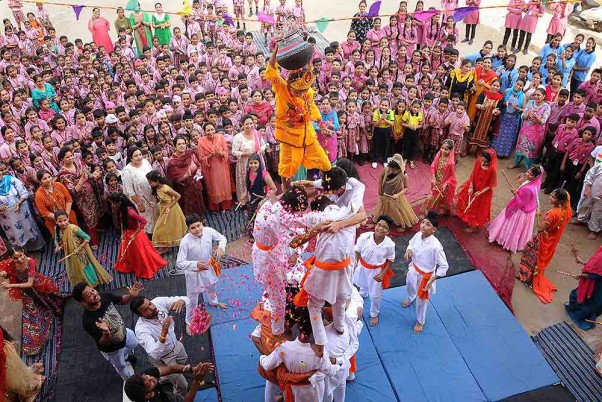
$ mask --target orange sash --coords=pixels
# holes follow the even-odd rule
[[[275,384],[279,385],[284,394],[286,402],[294,402],[294,396],[292,390],[292,385],[310,385],[309,379],[317,370],[313,370],[307,373],[297,374],[288,372],[283,364],[280,365],[272,370],[266,370],[258,363],[258,373],[267,380]]]
[[[412,264],[414,268],[418,273],[422,275],[422,278],[417,291],[417,295],[420,299],[424,300],[428,300],[429,298],[429,293],[427,289],[426,290],[426,285],[429,279],[430,279],[434,272],[426,273],[422,271],[413,263]]]
[[[350,366],[351,364],[349,371],[350,373],[354,373],[357,371],[356,358],[356,354],[355,354],[351,357],[350,362]]]
[[[218,278],[221,274],[221,268],[218,262],[212,257],[211,257],[208,263],[214,270],[217,277],[218,275]]]
[[[268,252],[275,248],[277,244],[271,245],[273,246],[268,246],[264,245],[259,242],[255,241],[255,243],[260,250]]]
[[[395,275],[392,269],[389,269],[385,274],[382,281],[382,285],[383,289],[385,289],[389,288],[390,284],[391,278],[395,276]],[[373,270],[375,269],[382,268],[384,269],[386,262],[380,265],[374,265],[367,263],[360,255],[360,262],[365,268]]]
[[[329,263],[316,260],[316,256],[312,256],[304,262],[306,269],[305,274],[300,284],[301,289],[295,296],[293,299],[294,304],[298,307],[306,307],[308,300],[309,296],[305,290],[304,285],[305,281],[309,274],[311,270],[314,266],[320,269],[324,270],[333,271],[337,271],[345,268],[349,265],[351,261],[350,257],[342,261]]]

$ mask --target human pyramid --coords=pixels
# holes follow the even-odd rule
[[[554,11],[540,55],[528,65],[517,65],[517,52],[527,54],[534,31],[546,8],[540,2],[509,1],[503,41],[497,48],[487,39],[479,51],[460,57],[458,41],[473,45],[479,21],[479,0],[468,0],[466,5],[478,7],[464,17],[465,34],[462,38],[454,14],[459,2],[442,0],[441,10],[423,19],[424,3],[418,0],[412,12],[404,0],[386,24],[361,1],[344,43],[332,42],[322,53],[305,27],[303,2],[249,0],[249,16],[261,17],[261,32],[246,32],[245,0],[233,0],[233,13],[223,1],[193,1],[180,28],[158,2],[150,15],[134,0],[118,10],[113,28],[96,7],[88,24],[92,43],[58,33],[42,2],[31,11],[19,0],[8,0],[14,19],[5,19],[0,44],[0,223],[3,233],[1,247],[10,258],[2,262],[3,286],[23,295],[24,317],[37,317],[24,325],[24,354],[37,355],[43,350],[65,300],[52,280],[35,271],[35,260],[25,255],[51,241],[64,264],[74,299],[83,305],[83,326],[101,352],[126,382],[125,391],[132,401],[160,400],[168,395],[162,384],[166,379],[173,385],[174,397],[194,397],[213,364],[191,365],[168,314],[185,312],[186,331],[190,337],[207,331],[212,318],[198,302],[202,292],[207,307],[228,309],[215,291],[227,238],[202,222],[203,213],[246,210],[255,279],[265,291],[252,315],[259,323],[250,337],[261,353],[259,373],[266,379],[266,402],[283,393],[287,401],[344,401],[346,382],[354,379],[365,297],[370,297],[369,324],[377,327],[383,291],[389,286],[396,254],[390,230],[419,227],[402,257],[408,265],[407,296],[400,308],[416,304],[415,333],[423,331],[429,297],[448,268],[445,253],[435,235],[441,215],[456,214],[472,232],[487,225],[488,238],[511,252],[523,251],[519,276],[543,302],[551,303],[556,287],[543,276],[568,222],[586,224],[593,240],[602,228],[602,147],[599,140],[602,117],[602,70],[594,68],[596,41],[579,33],[571,43],[562,40],[573,2],[550,2],[546,7]],[[122,234],[114,270],[148,280],[168,264],[162,254],[178,246],[176,266],[185,273],[187,295],[148,299],[141,295],[142,284],[136,282],[123,297],[94,289],[113,280],[96,257],[100,233],[111,229]],[[524,165],[527,171],[508,181],[514,195],[502,212],[491,221],[491,205],[498,178],[498,160],[515,154],[510,170]],[[408,200],[409,170],[420,169],[419,157],[432,168],[430,194],[416,212]],[[381,169],[376,209],[370,214],[364,208],[364,187],[355,164]],[[38,366],[11,372],[28,379],[30,387],[10,392],[29,397],[38,392],[43,381]],[[474,152],[477,157],[469,179],[457,189],[455,170],[458,159]],[[134,373],[131,351],[141,344],[155,367]],[[126,327],[114,304],[127,304],[139,319],[133,331]],[[541,188],[551,197],[552,209],[540,220],[538,193]],[[356,230],[370,218],[375,228],[358,236]],[[271,53],[269,57],[258,51],[255,41],[264,41]],[[184,372],[195,377],[190,388]]]

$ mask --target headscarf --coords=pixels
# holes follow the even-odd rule
[[[489,182],[492,188],[497,186],[497,155],[494,150],[489,148],[490,149],[483,150],[481,155],[476,159],[473,169],[472,175],[473,179],[480,177],[486,177],[488,178],[487,182]],[[483,153],[488,153],[491,157],[491,161],[488,169],[484,170],[481,165],[483,159]]]
[[[517,105],[522,105],[522,104],[524,100],[524,93],[522,90],[518,92],[514,91],[514,87],[510,88],[508,88],[505,93],[503,100],[504,102],[508,102],[511,96],[516,96],[517,98]]]
[[[442,184],[446,182],[453,187],[455,192],[455,187],[457,184],[457,180],[455,174],[455,152],[453,148],[450,151],[444,173]],[[435,175],[439,162],[442,153],[441,148],[437,153],[433,162],[431,168],[433,175]],[[444,145],[445,144],[448,140],[444,141]]]
[[[591,278],[585,277],[580,277],[577,289],[577,297],[578,303],[582,304],[589,298],[593,295],[596,280]],[[597,275],[602,276],[602,245],[596,252],[587,262],[582,270],[582,274],[593,274]]]
[[[129,11],[136,12],[140,11],[140,5],[138,0],[128,0],[127,4],[126,2],[125,10]]]
[[[538,195],[544,173],[543,168],[540,174],[536,178],[520,187],[514,196],[507,205],[505,215],[507,219],[519,209],[526,213],[532,212],[536,210],[539,204]],[[518,195],[519,191],[523,191],[526,190],[532,192],[533,198],[527,201],[523,201],[521,197]]]

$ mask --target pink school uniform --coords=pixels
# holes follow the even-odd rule
[[[505,28],[514,29],[519,29],[522,18],[523,9],[525,4],[525,0],[510,0],[510,1],[507,7],[508,12],[506,16],[505,23]]]

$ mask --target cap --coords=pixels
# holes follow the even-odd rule
[[[118,122],[118,118],[113,114],[108,114],[105,119],[105,122],[109,124],[117,123]]]

